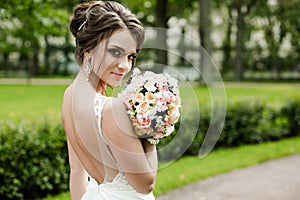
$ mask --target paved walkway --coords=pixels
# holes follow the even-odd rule
[[[161,196],[157,197],[157,200],[233,200],[300,200],[300,154],[294,155],[275,160],[272,160],[258,165],[236,170],[209,178],[167,193]]]
[[[0,78],[0,84],[25,84],[42,85],[50,85],[48,84],[55,85],[66,85],[70,84],[73,80],[72,79],[54,78]]]

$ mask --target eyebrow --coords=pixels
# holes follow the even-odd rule
[[[120,49],[118,50],[122,51],[122,53],[126,52],[125,49],[124,49],[121,47],[117,45],[108,45],[108,48],[114,47],[115,48]],[[137,53],[135,49],[132,53]],[[129,50],[128,52],[130,52]],[[111,46],[112,47],[110,47],[110,46]]]
[[[115,45],[108,45],[110,46],[118,49],[123,52],[125,52],[125,51],[122,47]]]

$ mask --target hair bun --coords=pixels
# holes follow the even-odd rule
[[[79,27],[83,24],[86,19],[86,13],[89,7],[89,3],[81,3],[76,7],[73,15],[70,22],[70,30],[75,38],[76,38],[78,31]]]

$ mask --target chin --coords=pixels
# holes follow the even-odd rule
[[[116,82],[108,84],[109,85],[112,87],[116,87],[121,86],[121,82]]]

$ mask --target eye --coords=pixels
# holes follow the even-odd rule
[[[136,55],[134,54],[132,54],[128,56],[128,60],[131,60],[132,61],[136,59]]]
[[[108,51],[113,57],[118,58],[122,55],[122,51],[116,48],[111,48],[113,49],[108,49]]]

